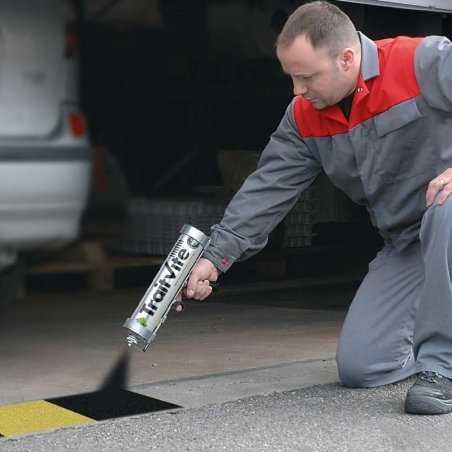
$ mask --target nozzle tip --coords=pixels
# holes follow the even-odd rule
[[[136,345],[138,343],[138,339],[135,337],[131,335],[128,335],[126,339],[126,342],[129,347],[133,346],[131,345]]]

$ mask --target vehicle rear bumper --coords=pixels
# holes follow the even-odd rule
[[[0,151],[0,248],[15,250],[27,250],[58,247],[70,242],[78,236],[81,216],[86,206],[89,193],[91,172],[91,162],[89,158],[84,159],[76,158],[47,159],[37,160],[29,159],[17,160],[8,160],[2,158],[5,154]],[[17,157],[17,148],[13,154]]]

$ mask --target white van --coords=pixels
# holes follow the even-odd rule
[[[0,306],[10,283],[12,272],[18,257],[23,252],[62,247],[78,237],[81,216],[86,205],[89,192],[91,168],[91,147],[87,134],[85,121],[79,107],[78,68],[75,29],[75,13],[67,0],[0,0]]]

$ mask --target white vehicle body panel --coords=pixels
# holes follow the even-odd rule
[[[76,239],[79,233],[81,217],[88,199],[91,173],[91,146],[87,135],[77,136],[72,135],[68,119],[70,114],[79,114],[78,95],[78,63],[76,55],[67,58],[65,54],[67,7],[65,0],[0,0],[0,270],[8,265],[12,254],[23,251],[32,251],[60,247]]]
[[[51,133],[57,126],[62,88],[64,65],[64,45],[65,27],[63,3],[52,0],[2,0],[0,6],[0,137],[43,137]]]

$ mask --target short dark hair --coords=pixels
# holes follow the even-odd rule
[[[325,1],[314,1],[302,5],[291,14],[278,37],[276,43],[276,47],[287,47],[293,44],[294,40],[300,35],[304,35],[309,41],[314,48],[324,48],[332,58],[336,58],[340,53],[343,48],[359,45],[359,38],[355,26],[347,15],[337,7]]]

